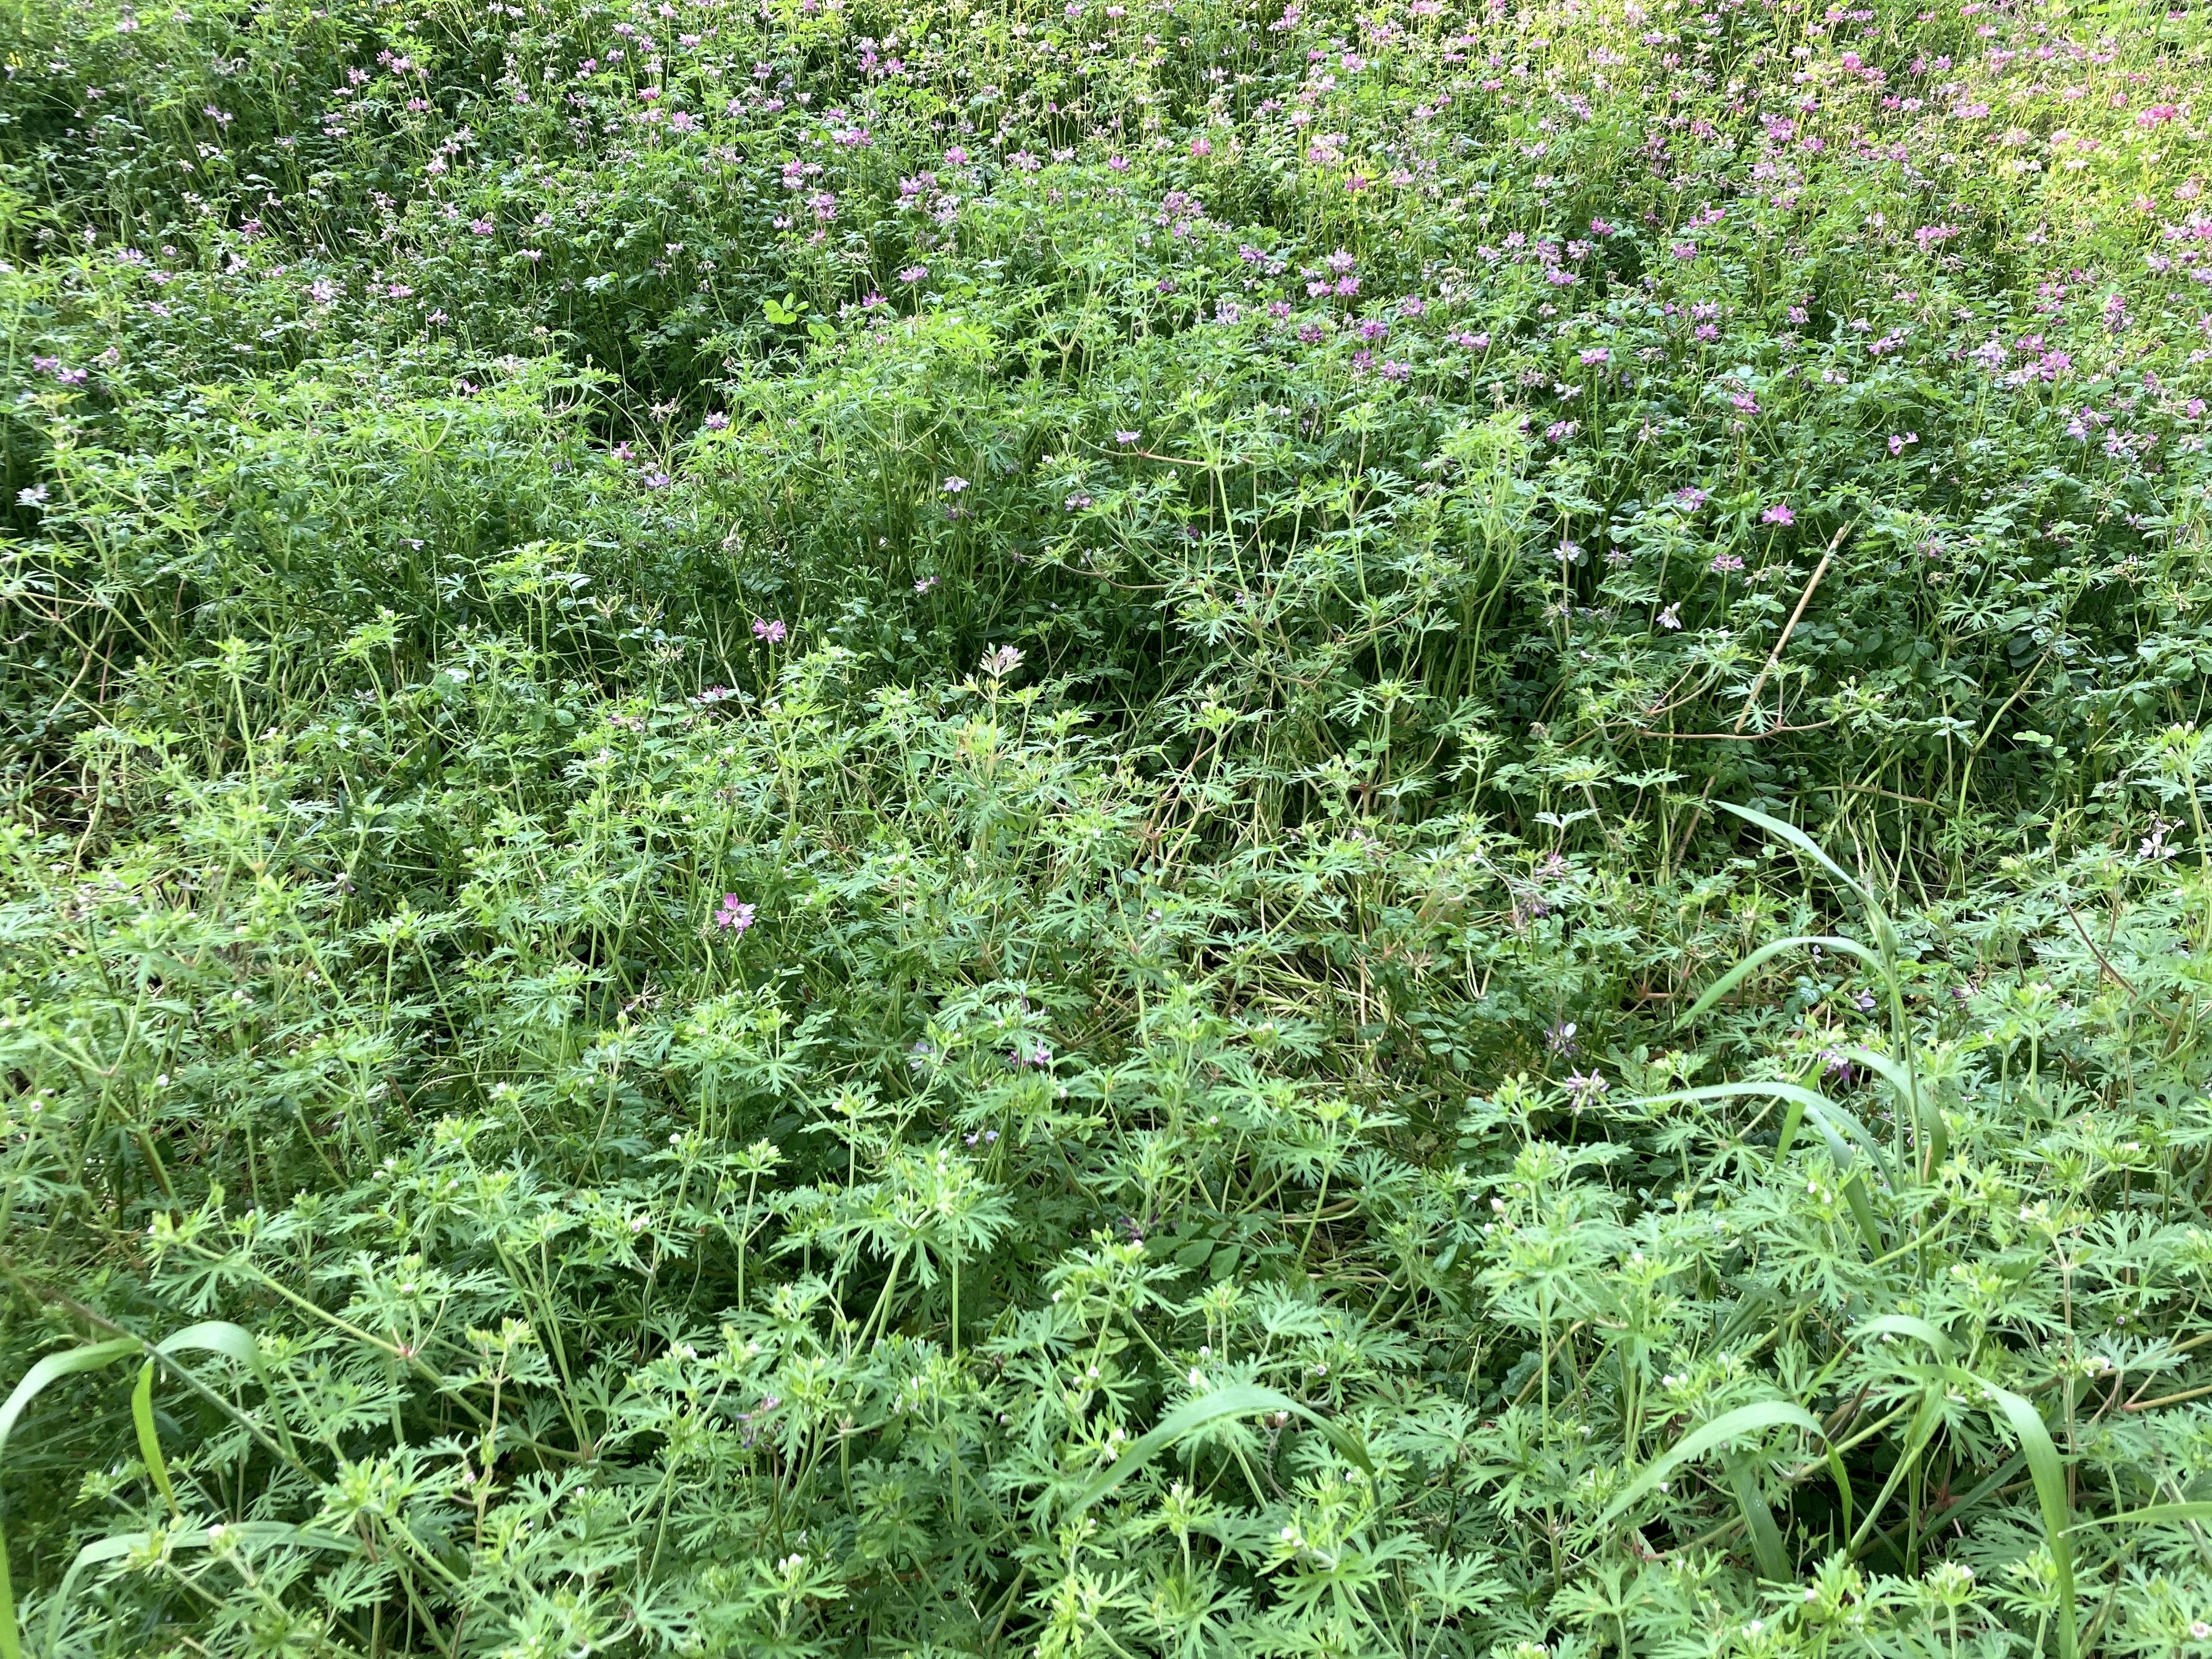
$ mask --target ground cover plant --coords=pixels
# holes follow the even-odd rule
[[[2207,840],[2212,33],[2195,8],[1772,0],[0,0],[0,1656],[1939,1656],[2212,1654],[2212,840]]]

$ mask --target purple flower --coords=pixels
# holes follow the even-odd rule
[[[966,490],[969,486],[968,480],[957,475],[946,477],[941,487],[944,493],[957,495]]]
[[[720,908],[714,917],[714,925],[720,929],[740,935],[753,925],[756,915],[756,906],[741,901],[735,893],[724,894]]]
[[[1789,526],[1794,524],[1794,512],[1786,503],[1778,503],[1766,508],[1761,515],[1761,522],[1782,526]]]
[[[756,617],[751,623],[751,631],[757,641],[772,645],[782,643],[787,636],[787,624],[782,621]]]
[[[1744,568],[1744,560],[1738,555],[1723,552],[1715,556],[1711,563],[1711,568],[1715,574],[1727,574],[1741,572]]]
[[[1573,1097],[1578,1105],[1589,1103],[1607,1092],[1608,1085],[1601,1074],[1595,1072],[1587,1075],[1571,1072],[1565,1085],[1569,1095]]]

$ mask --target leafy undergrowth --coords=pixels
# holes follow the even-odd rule
[[[1,1655],[586,1656],[1965,1655],[2212,1654],[2212,844],[2203,831],[2212,281],[2203,16],[2156,5],[1243,0],[766,0],[0,2],[4,663],[0,677],[0,1382]]]

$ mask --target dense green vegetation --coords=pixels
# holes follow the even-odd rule
[[[1762,0],[5,0],[0,6],[0,1388],[1,1656],[1435,1656],[2212,1654],[2211,563],[2212,228],[2204,15],[2157,7]]]

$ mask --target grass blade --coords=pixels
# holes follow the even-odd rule
[[[2212,1502],[2197,1501],[2161,1504],[2109,1516],[2085,1518],[2074,1522],[2069,1531],[2078,1531],[2094,1527],[2138,1524],[2155,1524],[2194,1522],[2212,1522]]]
[[[1844,871],[1804,830],[1750,807],[1723,801],[1715,801],[1714,806],[1752,823],[1785,841],[1826,868],[1848,893],[1859,899],[1873,915],[1880,915],[1879,907],[1862,882]]]
[[[1244,1384],[1224,1389],[1183,1403],[1135,1442],[1085,1491],[1067,1513],[1070,1519],[1085,1512],[1137,1473],[1164,1450],[1194,1432],[1223,1419],[1271,1412],[1287,1412],[1302,1418],[1320,1430],[1346,1458],[1372,1476],[1375,1469],[1363,1443],[1348,1431],[1279,1392],[1260,1385]]]
[[[160,1446],[152,1410],[151,1392],[156,1361],[149,1358],[143,1364],[132,1392],[131,1413],[143,1461],[167,1503],[173,1517],[181,1514]]]
[[[1678,1020],[1678,1027],[1692,1024],[1760,966],[1785,951],[1802,946],[1817,946],[1858,957],[1877,971],[1881,969],[1880,957],[1867,947],[1850,939],[1832,935],[1796,935],[1771,942],[1751,953],[1709,988]]]
[[[1638,1107],[1725,1098],[1772,1097],[1786,1102],[1813,1120],[1829,1147],[1832,1161],[1843,1182],[1843,1192],[1867,1245],[1876,1256],[1881,1254],[1881,1236],[1863,1182],[1854,1168],[1854,1146],[1870,1161],[1893,1191],[1898,1187],[1886,1156],[1854,1115],[1826,1096],[1799,1085],[1779,1081],[1747,1080],[1641,1097],[1628,1103]],[[1784,1122],[1785,1132],[1794,1133],[1794,1123]],[[1788,1143],[1778,1139],[1778,1151]]]
[[[2057,1620],[2059,1659],[2075,1659],[2077,1638],[2074,1577],[2068,1535],[2072,1528],[2064,1468],[2039,1412],[2024,1398],[1984,1381],[1981,1384],[2002,1419],[2010,1426],[2026,1457],[2039,1502],[2060,1595]]]
[[[155,1345],[155,1354],[165,1358],[191,1350],[220,1354],[248,1369],[260,1385],[268,1401],[272,1423],[283,1455],[296,1462],[297,1459],[279,1397],[263,1364],[258,1343],[251,1333],[234,1322],[218,1321],[199,1322],[174,1334]]]
[[[58,1588],[47,1618],[47,1645],[50,1651],[59,1652],[63,1617],[81,1573],[86,1569],[158,1546],[167,1550],[229,1546],[234,1543],[289,1544],[304,1547],[349,1553],[358,1548],[357,1539],[282,1522],[249,1522],[215,1528],[192,1529],[160,1534],[144,1532],[112,1534],[84,1546],[73,1559]]]
[[[1675,1468],[1728,1442],[1775,1427],[1792,1425],[1806,1429],[1826,1443],[1826,1435],[1819,1421],[1801,1407],[1785,1401],[1771,1401],[1737,1407],[1694,1431],[1658,1456],[1613,1499],[1599,1518],[1601,1527],[1609,1524],[1653,1489]],[[1771,1578],[1785,1581],[1793,1575],[1779,1532],[1747,1459],[1737,1454],[1745,1465],[1741,1474],[1733,1468],[1728,1471],[1762,1570]]]
[[[94,1370],[143,1352],[143,1345],[132,1338],[120,1338],[48,1356],[33,1364],[0,1407],[0,1462],[3,1462],[7,1440],[14,1426],[46,1387],[64,1376]],[[8,1565],[5,1532],[0,1530],[0,1659],[22,1659]]]
[[[1786,1552],[1778,1524],[1759,1485],[1756,1470],[1748,1456],[1736,1452],[1723,1456],[1723,1466],[1739,1504],[1761,1573],[1771,1582],[1786,1582],[1795,1577],[1794,1566]]]
[[[1949,1337],[1929,1322],[1916,1316],[1902,1315],[1883,1315],[1869,1319],[1856,1328],[1853,1334],[1855,1340],[1861,1340],[1870,1334],[1892,1334],[1909,1336],[1923,1342],[1934,1352],[1940,1361],[1948,1364],[1955,1356],[1956,1346]]]

